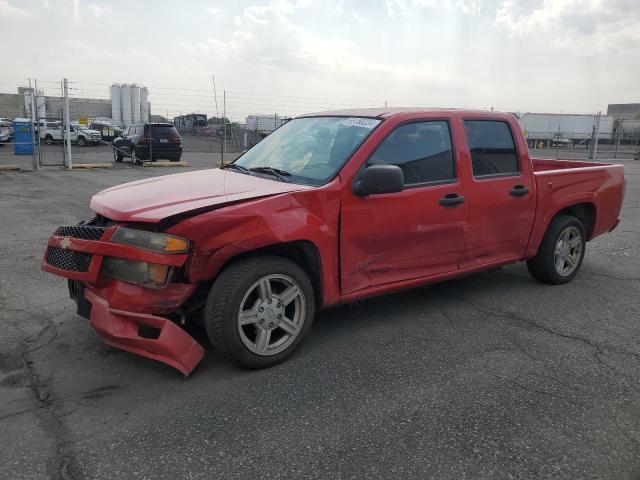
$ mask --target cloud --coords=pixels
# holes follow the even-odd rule
[[[368,18],[359,14],[355,11],[352,12],[352,13],[355,20],[359,25],[363,25],[366,24],[371,23],[371,20]]]
[[[10,4],[8,0],[0,0],[0,17],[11,18],[23,18],[31,16],[30,12],[14,6]]]
[[[210,14],[215,16],[216,15],[221,12],[220,8],[214,7],[206,7],[205,10],[210,13]]]
[[[111,7],[109,6],[101,6],[97,4],[90,4],[88,5],[87,6],[88,10],[92,13],[94,17],[99,18],[104,14],[110,14],[111,12]]]
[[[385,0],[385,5],[388,16],[393,20],[395,20],[400,17],[404,17],[408,14],[408,9],[407,4],[405,0]]]
[[[210,38],[204,42],[179,44],[182,49],[189,52],[191,57],[198,57],[200,62],[218,62],[226,68],[237,71],[249,66],[256,77],[261,73],[267,77],[272,78],[282,75],[299,74],[329,84],[370,85],[388,82],[423,89],[427,87],[438,89],[473,88],[463,77],[456,77],[422,59],[410,62],[377,59],[369,56],[354,40],[328,35],[326,31],[314,32],[295,22],[296,14],[305,7],[275,0],[265,5],[247,7],[235,20],[236,30],[224,39]],[[353,17],[358,23],[367,23],[372,20],[357,14],[354,10]]]
[[[544,0],[539,7],[528,7],[525,1],[507,0],[496,10],[494,22],[495,25],[506,30],[509,35],[517,37],[543,33],[548,35],[555,46],[569,50],[578,55],[594,55],[608,52],[612,54],[635,49],[640,41],[640,17],[635,0]]]

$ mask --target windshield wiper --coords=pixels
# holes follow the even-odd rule
[[[259,166],[257,167],[250,168],[250,172],[264,173],[271,174],[279,180],[285,182],[290,182],[289,176],[290,177],[293,175],[287,171],[276,168],[264,166]]]
[[[232,164],[228,164],[221,167],[223,169],[234,169],[246,174],[250,174],[250,172],[247,168],[240,165],[234,164],[236,163],[230,163]]]

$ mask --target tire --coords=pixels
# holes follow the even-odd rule
[[[121,152],[115,147],[114,147],[113,151],[114,161],[119,163],[123,161],[123,157]]]
[[[535,257],[527,261],[527,266],[531,275],[542,282],[552,284],[565,284],[572,280],[578,272],[582,263],[586,248],[586,235],[583,223],[575,217],[568,215],[560,215],[552,220],[545,234]]]
[[[52,145],[54,143],[54,139],[53,139],[52,135],[47,134],[45,137],[45,143],[48,145]]]
[[[135,147],[132,146],[131,149],[131,156],[130,154],[131,160],[133,165],[136,165],[138,162],[138,158],[136,154]]]
[[[315,312],[314,290],[309,277],[298,265],[287,259],[278,256],[262,255],[235,262],[223,270],[214,283],[208,296],[205,308],[205,325],[208,336],[215,349],[222,355],[249,369],[265,368],[282,362],[294,351],[311,328]],[[269,284],[269,289],[264,288],[265,282]],[[280,296],[287,291],[285,297]],[[240,315],[241,309],[245,315]]]
[[[81,136],[79,136],[77,142],[79,147],[85,147],[86,145],[86,141],[85,137]]]

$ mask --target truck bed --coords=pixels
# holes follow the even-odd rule
[[[624,167],[619,164],[566,160],[542,159],[532,159],[537,196],[536,216],[532,232],[532,245],[538,245],[552,217],[558,212],[569,206],[582,204],[588,209],[592,209],[594,217],[593,225],[589,226],[587,234],[589,239],[611,230],[617,226],[624,194]]]

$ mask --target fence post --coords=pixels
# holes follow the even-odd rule
[[[592,146],[589,158],[592,160],[597,160],[597,151],[599,134],[601,117],[601,112],[598,112],[595,118],[593,127],[592,140]]]
[[[34,170],[37,170],[37,156],[36,150],[37,146],[36,137],[40,135],[39,129],[40,127],[36,114],[35,97],[36,99],[34,90],[31,85],[31,79],[29,79],[30,99],[30,114],[32,137],[32,166]]]
[[[65,147],[64,153],[65,155],[65,164],[68,170],[72,169],[71,139],[70,132],[69,105],[68,88],[68,82],[67,78],[63,78],[63,96],[64,100],[63,105],[63,117],[65,132],[66,137],[64,141]]]
[[[226,143],[226,90],[223,90],[223,120],[222,118],[223,126],[223,132],[222,153],[221,166],[225,165]]]

